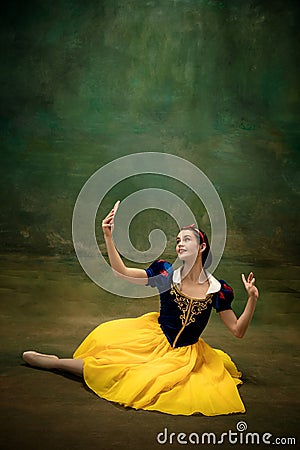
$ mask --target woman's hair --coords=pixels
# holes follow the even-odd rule
[[[191,225],[182,227],[181,230],[190,230],[193,232],[197,239],[199,246],[203,243],[207,244],[205,249],[202,253],[202,264],[204,268],[206,268],[210,266],[212,262],[212,256],[209,243],[207,236],[205,232],[197,228],[196,228],[194,224]]]

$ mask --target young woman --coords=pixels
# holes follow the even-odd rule
[[[244,336],[254,312],[258,295],[252,271],[247,278],[242,273],[242,278],[248,297],[247,305],[238,319],[231,308],[233,292],[230,286],[223,280],[216,280],[206,269],[210,261],[210,252],[208,240],[204,232],[191,225],[181,229],[176,238],[176,251],[183,264],[181,268],[174,270],[171,264],[162,260],[155,260],[147,270],[127,267],[123,262],[114,245],[112,234],[115,214],[119,204],[118,201],[115,206],[102,222],[102,227],[111,266],[116,276],[124,278],[131,282],[156,287],[160,294],[160,313],[151,312],[137,318],[121,319],[103,323],[91,332],[77,349],[71,359],[64,359],[31,351],[23,352],[23,360],[32,366],[47,369],[57,369],[70,372],[84,378],[85,383],[102,398],[136,409],[154,410],[166,413],[188,415],[199,413],[210,416],[233,413],[243,413],[245,409],[236,386],[242,383],[240,373],[228,355],[220,350],[211,348],[200,336],[208,321],[212,308],[218,312],[225,325],[234,336],[240,338]]]

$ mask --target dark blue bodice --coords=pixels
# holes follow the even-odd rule
[[[219,312],[230,309],[233,298],[233,290],[223,279],[218,282],[210,274],[209,278],[210,284],[212,277],[215,282],[213,287],[209,289],[205,299],[192,298],[187,296],[181,292],[178,286],[174,281],[174,273],[172,265],[168,262],[163,260],[155,260],[146,271],[148,276],[148,285],[157,288],[160,294],[160,313],[158,321],[164,333],[170,344],[174,347],[178,347],[190,345],[196,343],[208,323],[212,308]]]

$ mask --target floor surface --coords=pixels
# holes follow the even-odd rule
[[[5,450],[22,449],[46,450],[113,449],[199,448],[213,448],[213,435],[204,436],[205,444],[201,442],[204,433],[214,433],[216,445],[225,448],[267,447],[262,435],[272,443],[278,438],[283,438],[279,446],[297,447],[287,438],[295,438],[299,444],[299,351],[298,312],[296,306],[296,286],[298,268],[282,268],[272,280],[270,267],[263,266],[257,269],[261,295],[255,318],[245,338],[241,340],[232,337],[222,324],[217,314],[213,314],[203,337],[211,345],[228,352],[243,373],[244,384],[239,389],[247,410],[245,414],[213,417],[195,416],[172,416],[156,412],[137,411],[116,405],[99,398],[86,387],[80,379],[63,374],[30,368],[23,363],[20,356],[22,351],[32,349],[68,357],[87,334],[99,323],[115,318],[135,316],[158,308],[158,297],[147,299],[123,299],[104,292],[84,275],[76,262],[23,256],[16,258],[6,256],[4,268],[1,275],[1,339],[2,347],[1,370],[1,448]],[[242,308],[243,302],[236,299],[236,309]],[[237,432],[238,422],[245,422],[238,425],[248,430]],[[238,286],[236,294],[242,295],[242,290]],[[284,277],[288,272],[289,280]]]

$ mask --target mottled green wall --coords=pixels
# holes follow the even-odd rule
[[[119,156],[142,151],[170,152],[188,159],[202,169],[215,185],[224,204],[228,223],[227,255],[257,255],[263,259],[275,259],[279,254],[291,262],[296,256],[296,235],[298,216],[299,181],[297,177],[299,126],[299,69],[297,48],[299,41],[299,9],[297,1],[177,0],[95,0],[91,1],[67,0],[46,2],[30,0],[26,2],[7,1],[1,11],[1,237],[1,251],[37,252],[44,254],[72,252],[71,227],[72,212],[76,198],[83,184],[96,169]],[[100,215],[117,198],[146,185],[166,186],[166,181],[150,176],[140,180],[132,180],[114,190],[104,203]],[[195,202],[192,195],[187,192],[184,200]]]

